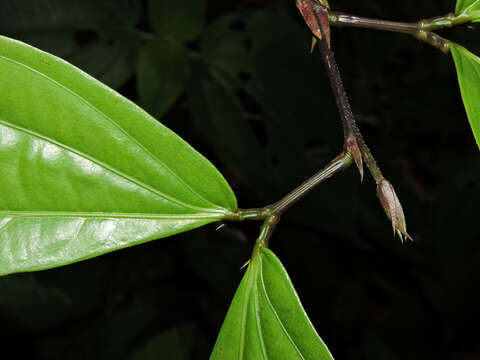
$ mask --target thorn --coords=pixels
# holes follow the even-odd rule
[[[215,231],[219,231],[220,230],[227,225],[224,223],[219,224],[216,228]]]
[[[240,270],[244,269],[250,262],[250,258],[245,264],[241,266]]]

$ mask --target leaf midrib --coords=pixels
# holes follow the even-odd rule
[[[105,113],[81,96],[77,93],[43,73],[24,64],[1,54],[0,57],[16,65],[24,68],[43,77],[63,90],[71,94],[92,109],[109,122],[130,139],[141,149],[146,153],[168,172],[178,181],[188,189],[192,193],[216,209],[223,209],[223,208],[213,203],[209,200],[205,198],[194,189],[187,183],[175,172],[156,156],[152,153],[132,135],[126,131],[121,126]]]
[[[264,291],[266,301],[270,309],[274,315],[282,330],[302,360],[306,360],[305,359],[295,342],[291,337],[284,325],[272,303],[268,294],[264,280],[263,271],[263,262],[261,258],[260,259],[260,280],[262,287],[263,293]]]
[[[127,213],[105,212],[80,212],[58,211],[0,211],[0,216],[16,218],[21,217],[61,217],[84,218],[107,218],[130,219],[161,220],[217,220],[222,219],[223,215],[214,216],[210,213],[182,214],[174,214],[176,215],[166,214],[140,213]],[[3,227],[3,224],[0,229],[0,231]]]
[[[466,13],[480,1],[480,0],[476,0],[478,1],[475,1],[470,5],[462,11],[462,13]]]
[[[208,209],[194,206],[195,205],[188,204],[178,199],[172,197],[124,173],[102,162],[64,144],[37,133],[33,131],[17,125],[14,125],[4,120],[0,119],[0,124],[23,133],[32,137],[35,137],[41,140],[61,148],[66,151],[74,154],[97,165],[106,170],[126,180],[151,193],[173,203],[192,210],[201,212],[220,213],[225,213],[225,210]]]

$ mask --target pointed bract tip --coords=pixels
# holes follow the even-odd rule
[[[413,241],[412,237],[407,233],[406,222],[403,210],[398,198],[393,187],[389,181],[384,179],[379,183],[377,185],[377,195],[384,210],[387,216],[392,222],[392,227],[394,238],[397,234],[403,244],[407,239]]]
[[[361,182],[363,182],[364,174],[363,164],[363,160],[361,152],[357,142],[355,138],[351,138],[346,141],[346,149],[352,156],[358,169],[360,174],[360,178]]]

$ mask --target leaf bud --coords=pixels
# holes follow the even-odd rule
[[[407,232],[405,218],[403,210],[398,198],[393,187],[389,181],[384,179],[377,184],[377,195],[384,210],[387,216],[391,221],[394,234],[399,236],[401,241],[403,242],[407,239],[413,240]]]

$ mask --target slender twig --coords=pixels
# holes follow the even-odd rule
[[[469,21],[464,17],[455,17],[452,13],[443,17],[439,17],[431,19],[427,19],[416,22],[397,22],[363,17],[347,14],[340,12],[334,12],[330,11],[328,15],[329,24],[335,26],[342,27],[342,26],[363,28],[386,31],[397,32],[411,35],[424,42],[439,49],[445,53],[449,53],[449,42],[437,34],[432,30],[458,25]]]
[[[277,225],[280,220],[280,215],[269,215],[264,221],[261,227],[260,233],[258,238],[257,239],[257,245],[263,247],[268,247],[269,240],[271,237]]]
[[[306,195],[314,188],[328,179],[349,167],[352,163],[352,158],[351,154],[347,152],[342,154],[336,158],[325,167],[303,183],[277,202],[265,208],[272,214],[280,215],[295,203]]]
[[[305,196],[317,186],[333,176],[349,167],[353,163],[352,155],[347,152],[340,155],[332,161],[325,167],[281,199],[277,202],[264,208],[250,209],[239,209],[235,214],[225,217],[225,220],[243,221],[244,220],[263,220],[259,236],[256,243],[253,253],[257,252],[260,247],[268,247],[268,243],[279,221],[282,214],[295,203]]]
[[[255,220],[265,220],[273,216],[279,217],[282,214],[291,206],[305,196],[317,186],[333,176],[349,167],[352,163],[352,157],[350,153],[346,152],[341,154],[333,160],[326,166],[300,185],[294,189],[280,200],[272,204],[262,208],[240,209],[236,212],[225,216],[224,220],[236,221]]]
[[[379,30],[388,31],[408,33],[415,33],[418,29],[417,23],[396,22],[369,18],[352,15],[340,12],[329,11],[328,18],[330,25],[339,26],[355,27]]]
[[[358,128],[345,91],[341,77],[330,43],[330,32],[328,22],[328,8],[320,3],[312,0],[297,0],[297,7],[303,16],[306,23],[317,40],[319,45],[326,70],[337,105],[344,132],[344,151],[348,152],[352,155],[355,162],[360,173],[361,180],[363,180],[363,162],[359,142],[361,135]]]

